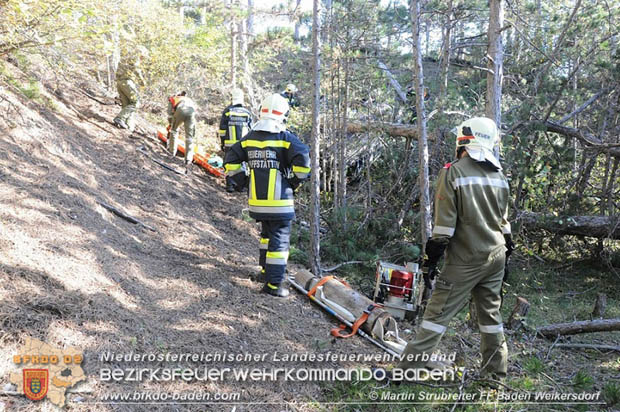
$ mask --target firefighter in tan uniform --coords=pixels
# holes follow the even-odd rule
[[[493,149],[499,142],[499,132],[493,120],[486,118],[473,118],[466,121],[457,128],[457,160],[445,166],[439,175],[435,201],[434,224],[432,235],[425,246],[427,257],[425,264],[429,269],[425,279],[427,286],[438,275],[433,293],[414,341],[408,344],[398,367],[402,369],[428,367],[426,359],[436,348],[450,321],[468,300],[471,293],[479,315],[479,329],[481,334],[482,376],[492,375],[501,379],[507,375],[507,350],[500,311],[502,280],[504,276],[505,262],[514,247],[511,238],[510,224],[507,220],[509,200],[509,186],[499,162],[493,154]],[[437,269],[437,264],[445,250],[446,256],[441,274]]]
[[[167,129],[170,133],[167,147],[169,152],[172,156],[176,156],[179,142],[179,130],[181,125],[184,125],[185,133],[185,153],[184,158],[185,162],[186,174],[190,172],[195,147],[194,143],[196,120],[196,113],[197,107],[195,102],[187,96],[185,90],[176,95],[168,97],[168,107],[167,111],[169,124]]]
[[[121,102],[122,108],[113,121],[118,128],[127,129],[132,133],[135,128],[135,113],[140,106],[140,98],[138,85],[144,86],[146,82],[140,67],[142,59],[148,57],[148,50],[142,46],[138,46],[136,51],[132,53],[125,53],[118,67],[116,74],[117,89]]]

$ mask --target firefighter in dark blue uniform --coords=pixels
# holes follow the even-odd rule
[[[298,90],[296,86],[294,84],[290,83],[286,86],[285,90],[279,94],[287,100],[290,108],[296,108],[300,106],[299,100],[298,99],[296,95]]]
[[[242,162],[247,162],[249,169],[249,210],[250,216],[260,222],[262,226],[260,244],[259,262],[264,270],[264,278],[265,284],[262,291],[271,295],[281,297],[287,297],[289,292],[284,283],[289,250],[291,223],[295,216],[294,203],[294,192],[301,182],[309,178],[310,172],[309,148],[294,134],[286,130],[285,122],[289,107],[287,100],[278,94],[273,94],[265,99],[261,106],[260,119],[249,134],[235,144],[226,152],[225,165],[227,176],[233,179],[236,188],[242,188],[247,177],[242,167]]]
[[[236,87],[232,92],[232,104],[225,108],[222,114],[218,134],[221,140],[221,149],[226,152],[238,141],[249,132],[252,121],[252,115],[249,110],[243,107],[244,100],[243,91]],[[226,191],[233,192],[236,190],[234,181],[228,177],[226,179]],[[241,191],[244,188],[236,188]]]

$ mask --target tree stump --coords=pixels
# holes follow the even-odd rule
[[[599,318],[599,319],[603,318],[606,308],[606,294],[602,293],[598,293],[596,299],[593,310],[592,315],[593,318]]]
[[[514,308],[508,320],[508,328],[512,330],[517,330],[524,326],[524,320],[529,310],[530,306],[529,302],[525,299],[521,297],[518,297]]]
[[[474,299],[470,297],[469,306],[469,317],[467,321],[468,326],[473,329],[479,328],[478,327],[478,315],[476,306],[473,300]]]

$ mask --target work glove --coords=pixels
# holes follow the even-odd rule
[[[510,257],[515,248],[515,246],[514,242],[513,242],[510,234],[506,234],[504,235],[505,241],[505,245],[507,249],[505,253],[505,263],[504,272],[503,283],[508,283],[509,271],[508,265]]]
[[[507,248],[505,256],[506,256],[506,262],[507,262],[515,248],[515,246],[514,242],[513,242],[510,234],[504,234],[505,244],[506,248]]]
[[[431,238],[427,242],[425,248],[426,257],[424,266],[431,267],[436,266],[439,261],[443,255],[445,250],[447,246],[447,242]]]
[[[423,263],[423,267],[427,267],[429,269],[424,273],[423,278],[426,288],[432,289],[432,282],[439,273],[439,269],[437,267],[439,261],[443,255],[447,246],[447,242],[431,238],[427,242],[425,248],[426,257]]]
[[[300,185],[302,181],[296,176],[294,174],[292,177],[288,179],[288,181],[294,193],[296,190]]]

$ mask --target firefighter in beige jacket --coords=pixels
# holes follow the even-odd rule
[[[457,128],[457,160],[446,165],[439,175],[435,201],[434,224],[432,235],[426,246],[427,258],[425,264],[429,269],[425,279],[428,288],[433,278],[438,275],[433,293],[414,341],[407,344],[399,369],[418,368],[427,366],[425,354],[430,355],[436,348],[450,321],[464,305],[471,295],[478,311],[482,361],[481,376],[493,375],[497,378],[505,377],[507,370],[507,351],[500,312],[501,290],[506,258],[514,247],[510,235],[510,225],[507,219],[509,200],[509,186],[499,162],[493,154],[493,149],[499,142],[499,132],[493,120],[486,118],[474,118],[466,121]],[[446,250],[446,256],[441,273],[437,270],[437,264]]]

